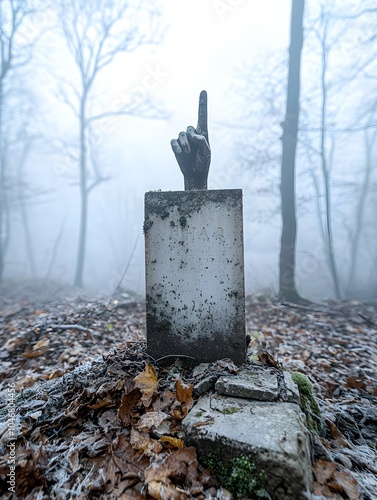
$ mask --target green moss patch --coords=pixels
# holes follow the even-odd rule
[[[267,476],[265,472],[257,468],[256,464],[247,457],[243,455],[226,461],[218,455],[214,454],[210,454],[201,458],[203,465],[211,469],[222,487],[227,489],[237,498],[246,497],[250,499],[271,498],[264,487],[267,480]]]
[[[308,378],[303,374],[299,372],[292,372],[291,374],[293,381],[297,384],[300,395],[300,405],[306,416],[308,430],[313,434],[318,434],[322,426],[322,422],[320,409],[313,393],[312,385]]]

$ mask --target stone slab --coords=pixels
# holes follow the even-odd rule
[[[146,281],[147,345],[148,352],[157,359],[167,356],[192,356],[197,363],[229,358],[237,365],[246,362],[244,294],[244,263],[243,240],[242,190],[206,190],[202,191],[151,192],[145,193],[145,219],[144,224],[146,259]]]
[[[238,375],[223,376],[218,379],[215,386],[215,390],[220,394],[262,401],[276,401],[278,398],[278,383],[276,374],[270,372],[266,370],[261,370],[259,371],[241,371]]]
[[[293,380],[291,375],[290,373],[285,371],[283,377],[284,375],[284,382],[286,390],[287,401],[295,403],[300,404],[300,394],[297,385]]]
[[[218,395],[202,397],[184,419],[183,424],[187,442],[194,445],[198,450],[199,454],[218,453],[223,457],[231,457],[241,454],[245,454],[254,460],[260,468],[266,471],[268,478],[266,489],[273,500],[302,500],[310,498],[311,477],[311,469],[308,434],[305,425],[305,417],[298,405],[291,403],[278,403],[260,402],[224,396]]]

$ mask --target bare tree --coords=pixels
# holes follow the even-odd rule
[[[282,125],[283,129],[282,143],[283,147],[281,170],[281,185],[282,219],[283,224],[282,228],[280,254],[279,294],[282,299],[294,302],[302,302],[302,299],[297,292],[295,284],[295,253],[296,243],[295,166],[299,112],[301,55],[303,42],[303,26],[304,0],[292,0],[291,25],[291,34],[290,45],[286,112],[285,119]]]
[[[339,164],[339,156],[346,140],[352,156],[352,144],[354,149],[361,149],[357,134],[375,126],[375,115],[372,119],[374,105],[354,100],[358,85],[365,87],[365,71],[375,59],[372,48],[373,36],[365,35],[365,22],[362,17],[373,12],[357,9],[352,10],[352,6],[342,5],[341,9],[333,2],[325,2],[319,3],[319,15],[315,16],[308,29],[307,40],[312,53],[318,53],[319,79],[311,90],[312,97],[307,100],[311,110],[307,109],[299,139],[306,150],[310,174],[313,180],[317,201],[317,213],[319,218],[322,237],[335,296],[340,299],[345,291],[341,281],[340,260],[338,264],[335,246],[342,247],[342,263],[350,248],[349,278],[348,291],[350,290],[350,280],[355,278],[355,269],[362,225],[365,196],[370,178],[366,164],[362,190],[352,192],[356,184],[346,181],[344,167],[337,180],[334,171]],[[355,198],[355,194],[360,196],[355,208],[356,214],[355,225],[347,228],[350,236],[350,246],[334,237],[334,225],[340,233],[341,220],[335,220],[334,211],[338,210],[343,198],[346,209],[343,216],[343,226],[348,227],[347,219],[350,219],[350,197]],[[347,59],[341,56],[347,52]],[[366,159],[371,154],[366,151]],[[361,166],[360,162],[354,164]]]
[[[155,2],[149,0],[140,5],[131,1],[119,2],[112,0],[96,0],[88,2],[87,0],[60,0],[58,14],[66,44],[72,56],[80,77],[78,86],[70,84],[70,91],[64,94],[65,101],[75,115],[79,123],[78,140],[78,154],[80,197],[80,225],[75,277],[75,286],[82,286],[85,257],[88,211],[88,197],[92,190],[107,179],[101,175],[98,167],[90,158],[90,148],[94,122],[110,116],[143,114],[143,103],[137,102],[125,108],[94,113],[91,99],[95,94],[95,84],[103,70],[110,65],[118,53],[135,51],[140,45],[159,41],[157,22],[159,15]],[[90,166],[94,175],[90,177]]]
[[[9,241],[10,229],[10,172],[12,168],[12,148],[11,123],[14,119],[14,111],[15,107],[14,90],[17,81],[16,72],[30,62],[33,44],[36,40],[30,40],[25,33],[25,29],[33,13],[30,3],[26,0],[1,0],[0,5],[0,281],[4,272],[4,260]]]

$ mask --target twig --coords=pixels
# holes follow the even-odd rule
[[[195,361],[195,358],[187,355],[175,354],[173,355],[167,355],[160,358],[156,360],[156,363],[158,363],[164,360],[172,358],[177,358],[181,359],[181,358],[185,359],[189,359],[190,360]]]
[[[122,275],[119,281],[110,298],[112,298],[121,285],[122,282],[127,272],[132,260],[134,254],[136,249],[139,238],[139,234],[136,239],[132,250],[126,266]]]
[[[369,319],[361,314],[361,313],[358,312],[357,314],[368,323],[372,325],[377,328],[377,323],[374,322]]]
[[[89,328],[81,326],[83,325],[73,324],[62,325],[56,324],[51,324],[47,327],[64,330],[71,329],[73,329],[86,332],[89,331],[89,332],[93,331]]]

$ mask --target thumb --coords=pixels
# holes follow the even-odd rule
[[[190,125],[187,129],[187,135],[190,141],[191,142],[195,144],[201,151],[207,151],[210,149],[207,140],[204,135],[201,135],[197,134],[195,128],[191,126]]]

